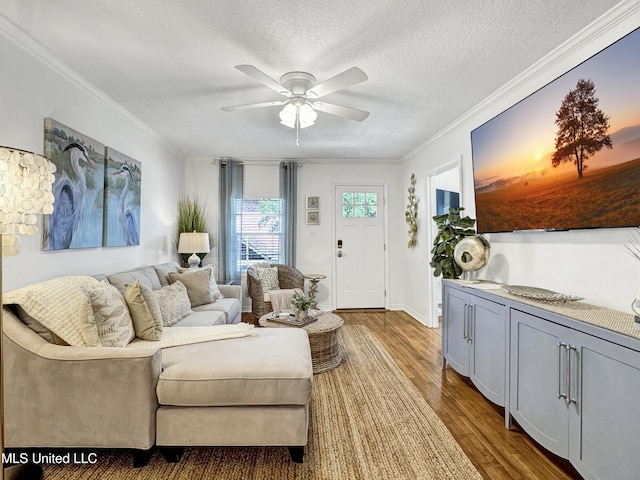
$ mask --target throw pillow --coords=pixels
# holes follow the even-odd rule
[[[200,269],[211,269],[210,286],[211,291],[213,296],[215,300],[225,298],[218,287],[217,282],[215,276],[215,266],[211,264],[204,266]],[[180,273],[191,271],[191,269],[187,268],[178,267],[177,270]]]
[[[192,313],[189,299],[186,287],[179,281],[167,286],[162,288],[154,292],[159,304],[164,327],[170,327],[174,325],[184,318]]]
[[[81,319],[81,326],[84,339],[88,346],[119,347],[125,347],[135,336],[135,332],[130,314],[123,297],[115,287],[104,282],[100,287],[84,289],[84,293],[91,304],[93,312],[93,319],[86,317]]]
[[[279,281],[278,276],[278,271],[277,267],[270,267],[268,268],[258,268],[257,270],[259,279],[261,280],[263,291],[272,290],[276,290],[280,289]]]
[[[210,269],[187,270],[183,273],[173,272],[169,274],[169,279],[172,284],[179,281],[186,287],[187,292],[190,302],[190,306],[194,307],[215,302],[210,286],[210,282],[212,270]]]
[[[137,337],[144,340],[157,341],[162,338],[163,324],[162,314],[158,300],[152,289],[136,280],[133,284],[127,284],[124,297],[131,315],[135,332]]]
[[[92,308],[83,291],[84,288],[95,288],[100,286],[100,282],[94,278],[87,276],[65,276],[26,286],[3,294],[3,303],[20,305],[26,314],[36,320],[44,327],[52,331],[71,346],[86,346],[80,325],[82,319],[93,318]]]
[[[21,321],[28,327],[49,343],[64,346],[68,346],[70,345],[57,335],[50,329],[44,326],[30,315],[28,315],[20,305],[16,305],[18,315]]]

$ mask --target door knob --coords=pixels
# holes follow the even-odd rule
[[[337,257],[339,257],[339,258],[343,256],[343,255],[342,251],[338,251],[337,253]]]

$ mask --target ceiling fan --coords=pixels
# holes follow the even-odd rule
[[[357,67],[353,67],[317,85],[315,77],[309,73],[297,71],[289,72],[282,75],[279,83],[252,65],[237,65],[235,68],[284,96],[285,100],[221,107],[225,111],[232,111],[275,106],[284,106],[279,115],[282,124],[296,130],[313,125],[317,117],[317,111],[343,117],[360,122],[368,117],[370,112],[316,100],[321,97],[364,81],[368,79],[367,75]]]

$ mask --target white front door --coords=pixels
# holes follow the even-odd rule
[[[384,190],[383,186],[339,185],[336,189],[336,236],[334,245],[336,266],[336,305],[337,309],[354,308],[384,308],[385,300]]]

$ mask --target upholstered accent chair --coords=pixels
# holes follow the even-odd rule
[[[263,263],[257,263],[250,266],[247,270],[247,282],[246,295],[252,299],[252,314],[258,319],[266,313],[273,311],[270,292],[277,292],[290,291],[292,296],[295,290],[304,291],[304,275],[294,267],[288,265]],[[273,268],[277,269],[277,285],[274,278],[269,278],[269,273],[274,273]]]

